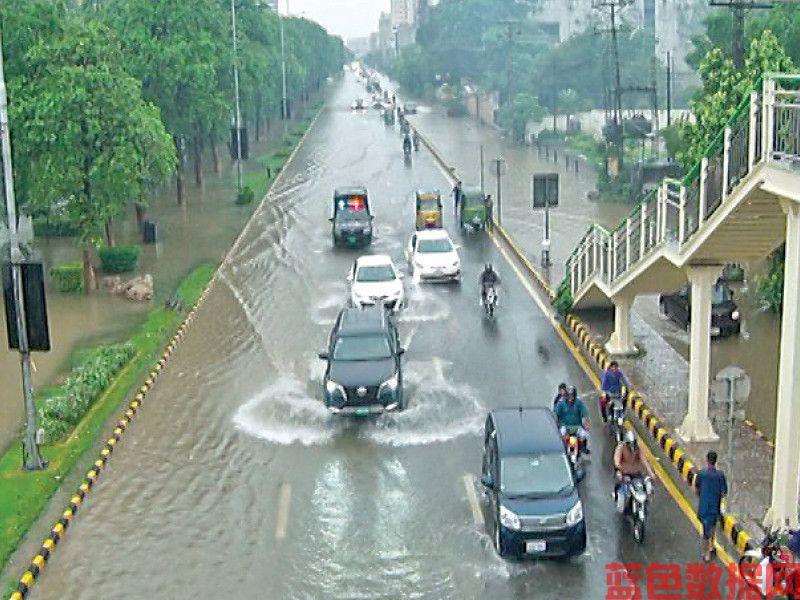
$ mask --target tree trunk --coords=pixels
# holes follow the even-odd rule
[[[106,221],[104,226],[105,230],[105,239],[107,247],[112,247],[115,245],[112,228],[112,221],[110,217]]]
[[[145,217],[146,213],[146,205],[136,202],[134,205],[136,216],[137,227],[139,231],[142,231]]]
[[[261,131],[261,99],[260,95],[256,98],[255,117],[255,141],[258,142],[260,141]]]
[[[179,205],[183,205],[185,201],[185,182],[184,163],[181,142],[179,136],[174,136],[174,138],[176,149],[176,177],[177,201]]]
[[[202,189],[204,184],[202,166],[202,156],[203,146],[201,133],[198,126],[193,145],[194,157],[194,168],[196,185]]]
[[[95,270],[92,261],[92,256],[91,249],[87,248],[83,248],[83,264],[84,286],[84,292],[87,294],[97,290],[97,282]]]
[[[213,172],[218,176],[221,172],[221,167],[217,144],[215,140],[211,134],[209,137],[211,154],[212,158],[213,168]]]

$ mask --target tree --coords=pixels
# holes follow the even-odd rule
[[[100,244],[104,227],[111,218],[121,213],[129,203],[141,199],[145,189],[165,181],[174,169],[174,146],[162,123],[158,109],[142,99],[141,84],[124,70],[120,48],[110,31],[97,22],[69,19],[62,36],[37,43],[25,57],[28,69],[25,75],[14,80],[10,88],[11,120],[15,123],[14,136],[15,163],[24,170],[30,187],[28,202],[34,207],[48,209],[56,205],[64,206],[70,224],[77,232],[77,242],[83,250],[85,289],[89,291],[97,288],[92,262],[92,250]]]
[[[527,125],[531,121],[539,121],[544,117],[545,111],[543,107],[539,104],[538,98],[527,94],[517,94],[511,103],[502,107],[498,114],[498,119],[501,125],[511,130],[515,138],[519,141],[524,141]]]

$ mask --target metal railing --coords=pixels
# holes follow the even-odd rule
[[[746,179],[756,165],[763,162],[783,163],[800,172],[800,75],[768,75],[744,98],[723,129],[712,142],[699,163],[692,168],[683,180],[665,179],[658,188],[646,196],[632,213],[612,233],[597,225],[591,226],[567,260],[567,274],[573,299],[594,277],[608,286],[623,277],[632,267],[665,244],[677,244],[678,252],[703,228],[705,223],[725,202],[738,185]]]

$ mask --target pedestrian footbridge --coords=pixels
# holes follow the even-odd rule
[[[627,354],[635,352],[630,334],[630,307],[636,295],[673,291],[688,282],[692,287],[689,409],[679,433],[688,440],[716,440],[707,412],[709,378],[711,290],[725,263],[761,260],[786,241],[786,257],[773,496],[767,521],[773,526],[788,522],[797,526],[798,491],[800,487],[800,428],[800,264],[800,75],[766,75],[742,102],[699,162],[681,181],[666,179],[613,232],[596,225],[591,227],[568,259],[566,273],[575,309],[609,306],[615,307],[615,329],[607,345],[610,353]]]

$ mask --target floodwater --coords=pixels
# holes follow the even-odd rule
[[[357,183],[367,184],[379,234],[369,252],[388,254],[404,269],[403,248],[413,227],[412,191],[417,187],[448,185],[427,154],[420,152],[404,166],[398,130],[385,127],[375,112],[352,113],[347,107],[363,90],[351,76],[340,84],[307,141],[251,221],[175,354],[149,393],[146,406],[115,451],[113,459],[31,594],[34,599],[163,598],[355,599],[603,598],[607,562],[695,562],[699,544],[688,521],[664,493],[650,517],[647,541],[637,546],[611,505],[610,449],[598,421],[595,399],[584,376],[501,255],[486,236],[456,234],[449,204],[444,218],[460,248],[465,279],[458,285],[424,285],[405,278],[410,306],[399,315],[408,408],[405,412],[362,421],[335,418],[321,408],[322,365],[316,357],[346,296],[345,276],[357,253],[331,249],[328,219],[333,187]],[[596,431],[587,476],[579,488],[587,517],[589,545],[585,555],[571,560],[513,564],[497,558],[483,523],[486,505],[471,506],[481,458],[481,428],[488,409],[503,406],[549,406],[558,382],[570,381],[586,394]],[[503,279],[497,319],[485,321],[479,308],[477,280],[483,263],[496,263]]]
[[[173,294],[180,280],[198,264],[204,262],[219,263],[254,208],[237,206],[233,202],[236,186],[234,166],[220,146],[223,173],[217,176],[207,167],[203,189],[195,185],[193,168],[187,169],[187,200],[181,207],[177,204],[174,184],[160,189],[150,197],[147,217],[158,221],[160,242],[156,244],[142,244],[133,211],[113,224],[116,244],[139,243],[141,253],[137,273],[122,275],[129,278],[137,274],[150,273],[154,277],[155,297],[152,302],[135,303],[110,295],[103,291],[87,296],[80,294],[63,294],[53,289],[51,280],[47,278],[47,298],[52,351],[45,353],[35,353],[33,357],[35,369],[34,387],[47,385],[68,369],[71,354],[78,347],[123,340],[152,308],[162,303]],[[22,388],[18,353],[0,350],[0,381],[7,382],[0,394],[0,451],[12,442],[22,425],[23,415]],[[61,263],[80,259],[80,251],[69,238],[41,238],[36,241],[43,255],[46,269]],[[254,159],[278,142],[279,127],[273,125],[270,136],[251,143],[251,159],[243,163],[244,173],[264,172]],[[0,310],[1,337],[5,344],[5,314]],[[98,279],[104,275],[98,270]]]

